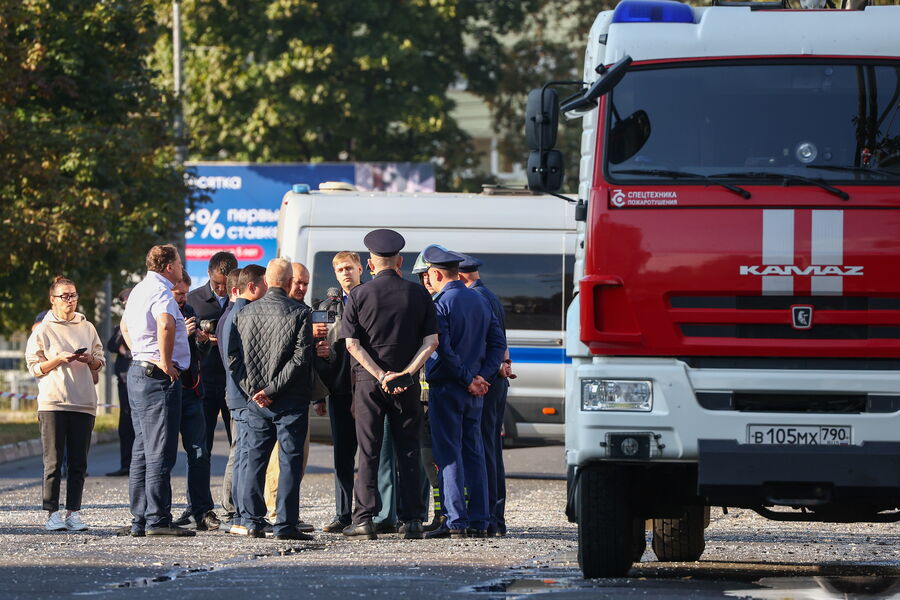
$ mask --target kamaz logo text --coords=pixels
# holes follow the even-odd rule
[[[813,265],[802,267],[794,265],[751,265],[753,266],[742,265],[740,268],[740,275],[773,276],[863,276],[864,266],[859,266]]]

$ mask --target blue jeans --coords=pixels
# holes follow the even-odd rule
[[[177,457],[178,436],[181,419],[181,396],[182,386],[180,380],[158,379],[148,377],[141,366],[132,365],[128,372],[128,391],[135,436],[129,480],[129,491],[133,531],[170,526],[172,521],[171,508],[172,495],[170,476]]]
[[[206,423],[202,399],[191,389],[182,387],[182,407],[180,429],[182,440],[182,444],[187,456],[187,510],[190,514],[198,517],[214,509],[210,488],[210,456],[207,448]]]
[[[299,504],[304,445],[308,426],[309,402],[300,402],[301,406],[278,412],[249,403],[245,415],[245,436],[246,460],[241,478],[241,509],[247,513],[243,516],[245,526],[261,529],[267,512],[263,494],[266,468],[276,441],[280,444],[278,490],[276,498],[276,521],[273,526],[273,533],[277,535],[296,531],[299,523]]]
[[[450,529],[487,529],[489,520],[488,506],[487,479],[481,429],[482,397],[474,397],[458,384],[431,383],[429,407],[433,454],[439,468],[439,478],[443,499],[442,506],[447,518],[447,524]],[[468,491],[468,504],[465,498]]]

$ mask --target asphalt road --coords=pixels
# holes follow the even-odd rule
[[[407,541],[384,535],[377,541],[351,541],[317,531],[313,542],[293,543],[248,539],[215,532],[201,532],[197,537],[184,539],[116,538],[112,530],[128,522],[126,479],[102,476],[116,467],[117,447],[113,444],[92,449],[83,515],[92,528],[84,533],[53,533],[43,530],[44,513],[40,509],[40,459],[34,458],[0,466],[0,599],[88,596],[134,598],[167,595],[180,598],[331,598],[345,600],[354,597],[472,598],[493,599],[549,594],[556,598],[777,598],[781,599],[900,598],[900,536],[895,524],[834,525],[769,522],[748,511],[714,509],[704,556],[698,563],[657,563],[651,549],[624,579],[583,580],[576,564],[576,528],[564,518],[565,482],[554,478],[563,473],[561,446],[506,450],[507,470],[515,476],[509,480],[508,537],[482,540]],[[330,520],[334,506],[329,446],[314,445],[302,490],[301,517],[319,527]],[[220,430],[213,463],[215,496],[224,466],[225,448]],[[183,502],[183,461],[180,457],[173,481],[177,504]]]

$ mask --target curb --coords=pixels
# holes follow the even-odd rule
[[[42,444],[40,439],[31,439],[0,446],[0,464],[6,463],[26,458],[42,455]],[[97,444],[113,442],[118,440],[118,435],[116,431],[109,431],[101,432],[93,431],[91,438],[91,447]]]

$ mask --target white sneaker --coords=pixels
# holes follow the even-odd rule
[[[66,517],[64,522],[65,528],[71,531],[83,531],[89,528],[81,519],[79,511],[74,511],[67,517]]]
[[[51,514],[45,524],[45,529],[49,531],[57,531],[66,530],[67,526],[63,516],[63,511],[59,510]]]

